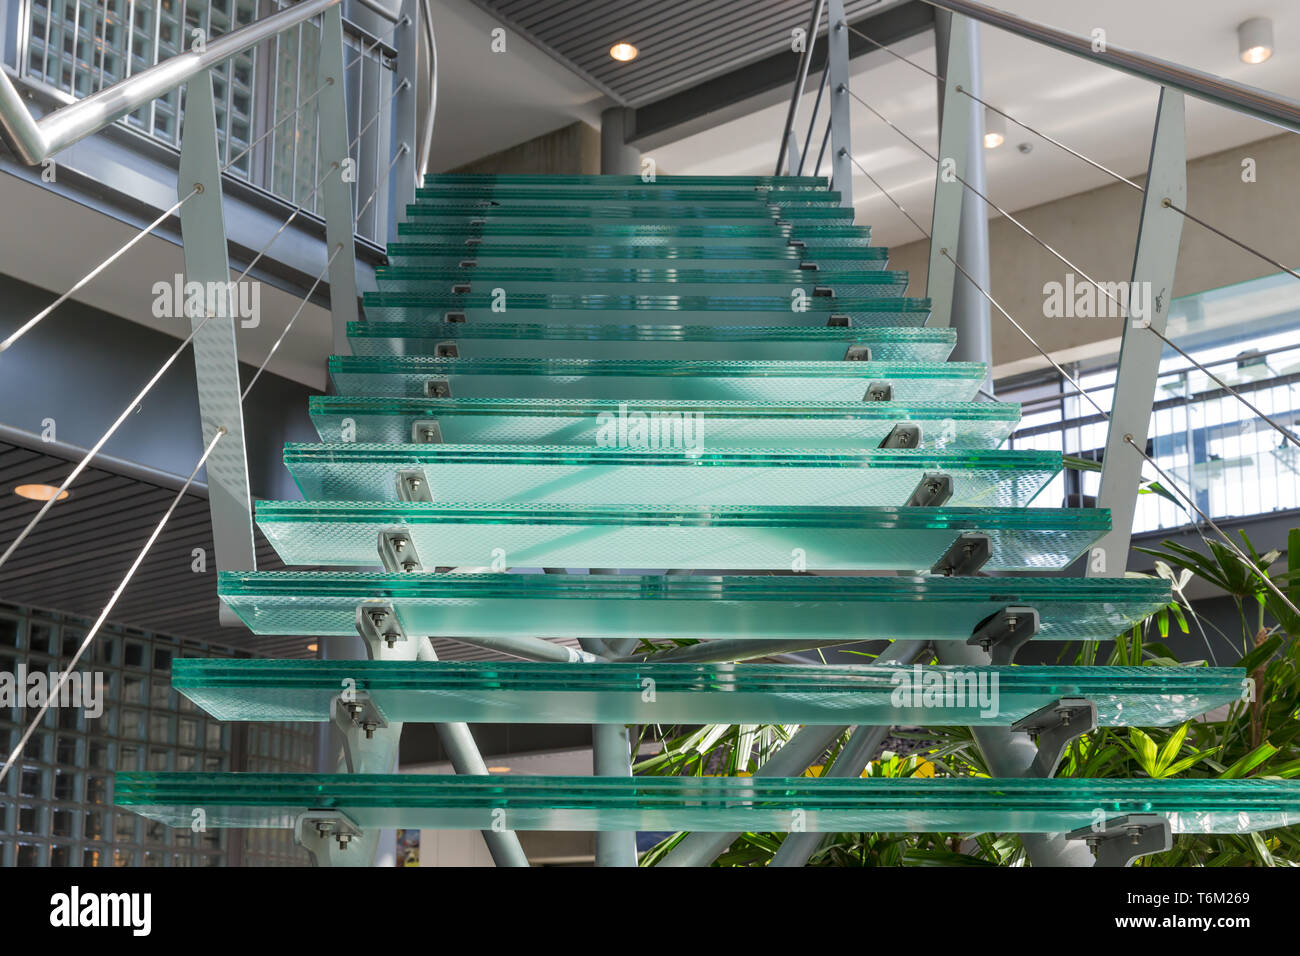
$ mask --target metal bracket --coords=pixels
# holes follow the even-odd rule
[[[342,812],[335,810],[307,810],[294,820],[294,841],[308,852],[315,866],[333,866],[338,865],[371,866],[374,858],[374,846],[370,847],[367,854],[367,841],[360,827]]]
[[[1015,722],[1010,729],[1015,732],[1025,732],[1036,738],[1038,754],[1032,765],[1030,773],[1045,778],[1054,776],[1068,744],[1079,736],[1096,731],[1098,715],[1095,703],[1083,697],[1063,697]]]
[[[844,361],[871,361],[872,355],[870,347],[862,345],[855,345],[848,347],[844,356]]]
[[[906,503],[907,507],[940,507],[951,498],[953,493],[953,481],[950,475],[939,472],[926,472]]]
[[[880,381],[870,383],[864,395],[863,401],[870,402],[892,402],[894,393],[892,383]]]
[[[422,468],[411,468],[399,469],[396,478],[397,495],[399,500],[405,502],[429,502],[433,501],[431,488]]]
[[[434,358],[456,358],[460,357],[458,343],[450,341],[436,343],[434,353]]]
[[[1095,867],[1126,867],[1142,856],[1164,852],[1172,848],[1172,832],[1168,818],[1159,814],[1129,814],[1106,820],[1100,829],[1083,827],[1067,833],[1067,839],[1084,841],[1092,848],[1096,857]]]
[[[373,741],[377,732],[390,730],[389,722],[383,713],[366,692],[358,691],[352,694],[354,700],[346,701],[342,692],[331,700],[331,720],[341,733],[345,765],[348,773],[381,772],[386,768],[368,767],[366,758],[381,755],[373,746],[368,747],[366,742]],[[385,740],[381,751],[392,749],[393,741]],[[400,733],[400,725],[392,728],[388,736]]]
[[[412,443],[419,444],[442,444],[443,440],[438,420],[417,420],[412,423]]]
[[[978,646],[990,655],[993,665],[1010,665],[1019,649],[1040,631],[1040,618],[1035,608],[1024,606],[1007,606],[979,623],[966,644]]]
[[[451,392],[449,383],[446,379],[440,378],[433,378],[425,382],[425,396],[431,398],[451,398]]]
[[[847,328],[852,327],[851,319],[847,314],[833,313],[828,318],[827,323],[827,327],[836,328]]]
[[[798,270],[814,272],[819,271],[819,266],[816,262],[804,261],[799,264]]]
[[[356,614],[356,627],[358,632],[371,648],[371,659],[379,659],[378,649],[381,643],[391,649],[399,642],[406,642],[407,638],[398,619],[395,609],[391,604],[363,604],[358,606]]]
[[[467,319],[466,313],[462,311],[449,311],[444,313],[443,320],[446,323],[465,323]]]
[[[401,572],[416,572],[424,570],[423,565],[408,533],[403,530],[389,530],[378,532],[378,552],[381,563],[386,570],[392,573]]]
[[[822,286],[814,286],[812,294],[815,297],[836,298],[835,293],[833,288],[829,286]]]
[[[883,449],[895,448],[902,449],[914,449],[919,448],[922,440],[922,429],[920,425],[915,423],[897,423],[877,446]]]
[[[991,539],[988,535],[980,533],[965,533],[960,535],[931,568],[932,573],[947,576],[967,576],[976,574],[991,557]]]

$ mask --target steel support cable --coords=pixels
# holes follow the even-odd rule
[[[228,432],[223,425],[216,432],[183,485],[176,494],[168,508],[154,529],[83,640],[76,653],[61,672],[58,681],[50,690],[38,712],[0,769],[1,784],[21,755],[26,745],[55,701],[59,699],[63,689],[76,666],[96,636],[155,543],[174,512],[219,441]]]
[[[402,143],[387,167],[378,180],[374,188],[357,214],[353,222],[354,230],[362,217],[365,211],[378,195],[380,190],[384,186],[397,162],[409,151],[408,144]]]
[[[1124,435],[1124,441],[1131,446],[1158,472],[1201,519],[1222,538],[1223,542],[1263,584],[1277,596],[1292,613],[1300,617],[1300,610],[1291,601],[1252,560],[1241,551],[1213,520],[1209,518],[1157,463],[1134,440],[1134,435]],[[1082,385],[1048,354],[1036,340],[958,263],[947,251],[942,253],[975,287],[1057,371],[1082,396],[1110,423],[1110,414],[1097,403]]]
[[[25,323],[0,343],[0,354],[11,347],[15,342],[47,317],[74,294],[86,286],[118,259],[169,218],[187,201],[202,191],[201,187],[196,185],[188,194],[180,199],[93,269],[79,280],[67,291]]]

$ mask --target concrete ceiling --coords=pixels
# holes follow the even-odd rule
[[[999,0],[993,6],[1085,37],[1100,26],[1112,43],[1293,97],[1300,97],[1300,7],[1291,0],[1089,0]],[[1157,86],[1049,49],[990,27],[982,27],[984,100],[1129,177],[1145,171],[1158,92]],[[1012,211],[1109,184],[1109,178],[1029,132],[1010,124],[1005,145],[986,152],[990,198]],[[652,150],[659,169],[681,174],[770,174],[787,106],[777,103]],[[923,225],[929,222],[934,178],[933,162],[861,106],[854,104],[852,137],[854,157]],[[855,60],[851,85],[854,92],[931,151],[937,150],[936,81],[882,52]],[[1189,98],[1187,114],[1188,148],[1192,158],[1279,134],[1278,128]],[[869,224],[878,243],[897,246],[922,236],[861,174],[854,181],[857,222]],[[1251,67],[1237,57],[1236,24],[1255,15],[1274,19],[1276,54],[1266,63]],[[898,45],[896,50],[932,72],[936,68],[932,35],[924,34]],[[806,125],[814,99],[810,91],[799,112]],[[1016,150],[1021,142],[1033,145],[1028,155]]]

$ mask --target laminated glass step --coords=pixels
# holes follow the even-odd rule
[[[441,321],[451,314],[471,323],[510,322],[537,322],[553,324],[650,324],[770,326],[825,326],[833,320],[854,325],[924,326],[930,314],[930,299],[889,296],[835,296],[749,295],[739,294],[743,289],[732,289],[732,294],[722,295],[607,293],[541,293],[517,292],[502,296],[489,290],[460,294],[425,292],[365,292],[363,299],[367,321]]]
[[[708,446],[707,427],[684,417],[659,427],[654,447],[409,444],[286,444],[282,460],[306,499],[321,501],[399,500],[399,478],[415,475],[432,501],[542,502],[559,504],[752,505],[804,503],[864,507],[906,505],[927,482],[947,476],[952,506],[1025,507],[1061,469],[1061,454],[1053,451],[983,450],[931,452],[912,449],[876,449],[849,451],[738,449],[714,450]],[[611,441],[618,441],[617,426],[611,426]]]
[[[875,383],[891,386],[894,401],[971,402],[985,379],[985,367],[982,363],[804,362],[737,361],[733,362],[549,359],[448,359],[409,357],[330,356],[329,372],[339,394],[418,397],[445,392],[445,397],[519,398],[720,399],[755,401],[862,401]]]
[[[1097,705],[1099,726],[1170,726],[1242,699],[1245,671],[1235,668],[1169,667],[923,667],[787,665],[716,663],[581,663],[240,660],[176,658],[172,664],[172,686],[218,721],[330,721],[332,701],[346,685],[366,693],[390,722],[690,724],[787,724],[966,726],[1007,726],[1065,697],[1084,697]]]
[[[308,809],[337,809],[363,830],[388,828],[550,830],[736,831],[1001,832],[1068,832],[1098,823],[1098,809],[1108,818],[1132,814],[1166,815],[1174,833],[1242,833],[1300,823],[1300,781],[1259,779],[1039,779],[961,778],[561,777],[519,775],[477,776],[221,773],[117,773],[114,803],[171,826],[191,828],[194,807],[204,807],[208,827],[288,828]]]
[[[469,199],[460,202],[418,202],[405,206],[406,218],[413,221],[474,223],[513,222],[545,222],[564,223],[576,221],[650,223],[701,220],[717,225],[740,224],[764,221],[774,223],[779,218],[795,223],[818,221],[852,224],[854,209],[837,205],[814,205],[800,204],[778,207],[757,203],[727,203],[709,204],[686,202],[580,204],[562,201],[550,202],[535,206],[522,203],[487,207]]]
[[[391,605],[407,635],[480,637],[525,634],[543,638],[756,639],[967,641],[987,618],[1008,607],[1028,606],[1038,611],[1041,626],[1036,641],[1111,640],[1171,601],[1169,583],[1158,579],[1096,579],[1051,577],[897,576],[721,576],[458,573],[221,572],[219,577],[218,593],[255,634],[355,637],[357,606]],[[1233,699],[1241,694],[1238,678]]]
[[[591,174],[503,174],[434,173],[424,175],[424,186],[459,186],[470,188],[521,186],[545,190],[561,186],[597,188],[732,189],[752,191],[762,187],[789,189],[827,190],[827,179],[818,176],[708,175],[656,175],[649,184],[640,174],[620,175]]]
[[[944,362],[957,341],[955,331],[948,327],[904,326],[763,326],[591,325],[532,323],[425,322],[351,322],[347,331],[354,356],[437,356],[450,351],[447,346],[454,343],[457,358],[531,358],[689,360],[838,361],[847,358],[850,348],[867,347],[870,357],[879,361]]]
[[[928,570],[966,535],[988,535],[990,552],[985,571],[1060,569],[1068,565],[1111,528],[1107,509],[858,508],[794,506],[684,508],[677,507],[523,504],[261,501],[256,504],[256,523],[287,565],[379,566],[377,543],[380,532],[400,531],[408,536],[425,567],[494,568],[672,568],[746,570],[789,569],[797,565],[810,570]]]
[[[750,188],[697,186],[687,188],[646,183],[622,186],[599,184],[552,184],[540,189],[534,184],[441,184],[420,186],[415,193],[418,200],[441,201],[486,200],[506,205],[516,202],[629,203],[681,203],[728,204],[732,203],[817,204],[841,204],[841,194],[837,191],[800,187]]]
[[[583,263],[594,267],[637,268],[657,265],[704,269],[753,268],[797,268],[804,262],[817,265],[820,275],[834,275],[839,271],[884,269],[888,261],[889,249],[875,246],[794,247],[783,237],[773,237],[763,245],[756,238],[744,243],[705,242],[691,238],[651,237],[644,238],[572,237],[559,241],[527,241],[528,237],[481,238],[463,234],[454,242],[452,237],[399,240],[388,244],[388,258],[393,264],[455,266],[468,262],[486,268],[501,266],[541,267]]]
[[[467,444],[537,444],[595,446],[614,429],[625,428],[629,436],[649,433],[650,421],[668,422],[679,416],[702,416],[710,448],[761,446],[771,448],[877,448],[899,424],[915,425],[920,439],[914,447],[931,450],[999,447],[1019,423],[1018,403],[917,403],[877,402],[789,403],[527,399],[358,398],[343,396],[309,397],[309,412],[323,442],[399,443],[435,437],[445,442]]]
[[[781,296],[788,300],[796,288],[810,297],[823,289],[845,298],[880,296],[903,297],[910,283],[906,272],[883,270],[843,271],[830,276],[803,269],[692,269],[652,266],[630,269],[587,267],[515,267],[483,266],[468,268],[416,265],[376,268],[376,280],[382,292],[449,294],[495,293],[498,288],[508,293],[583,295],[690,296]]]
[[[871,233],[869,227],[838,221],[821,222],[801,221],[797,227],[777,225],[775,220],[758,220],[724,224],[711,221],[681,220],[670,222],[607,222],[584,220],[561,222],[483,220],[475,225],[469,220],[444,221],[426,219],[402,221],[398,226],[398,237],[436,236],[440,242],[463,242],[467,239],[509,237],[512,242],[547,243],[560,236],[570,240],[595,239],[620,242],[641,241],[673,242],[688,238],[692,244],[747,245],[757,242],[780,248],[788,246],[791,239],[804,242],[811,248],[839,246],[869,247]]]

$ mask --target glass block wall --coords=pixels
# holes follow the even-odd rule
[[[0,786],[0,866],[196,866],[301,864],[307,860],[286,832],[222,831],[195,833],[166,827],[112,807],[114,770],[238,770],[284,772],[312,770],[315,758],[315,732],[310,725],[221,723],[210,719],[170,687],[172,656],[234,657],[228,649],[106,625],[76,670],[103,675],[102,713],[95,718],[81,707],[52,707],[26,748],[20,762]],[[62,670],[84,638],[90,621],[0,603],[0,675]],[[0,707],[0,757],[8,757],[35,712],[8,705]]]

